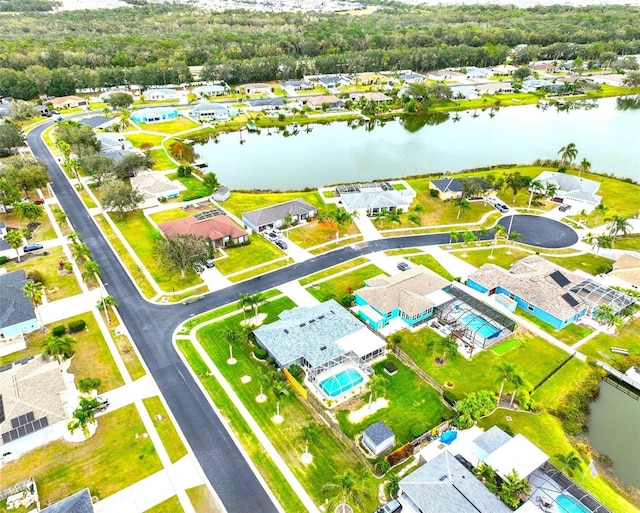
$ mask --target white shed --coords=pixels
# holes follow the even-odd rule
[[[382,421],[378,421],[367,428],[363,433],[363,444],[376,456],[377,456],[395,445],[395,435],[391,429]]]

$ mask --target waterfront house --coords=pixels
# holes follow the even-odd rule
[[[223,247],[230,243],[233,244],[239,244],[245,242],[248,238],[248,233],[237,225],[235,222],[219,210],[202,212],[189,217],[166,222],[159,225],[160,230],[169,238],[179,235],[192,235],[210,240],[217,247]]]
[[[311,108],[315,110],[328,109],[337,109],[344,108],[345,104],[344,101],[332,95],[322,95],[318,96],[312,96],[301,98],[302,104]]]
[[[457,178],[443,178],[445,179],[430,180],[429,185],[429,189],[438,191],[438,198],[444,201],[455,199],[462,197],[462,193],[463,189],[461,180]]]
[[[179,114],[177,109],[173,107],[154,107],[150,108],[145,108],[134,111],[131,115],[132,120],[137,123],[152,123],[166,121],[176,118]]]
[[[19,270],[0,274],[0,333],[3,339],[7,339],[16,336],[29,333],[39,328],[39,324],[37,318],[34,307],[30,299],[23,294],[23,287],[28,280],[24,270]]]
[[[144,171],[130,178],[130,183],[132,187],[142,193],[145,202],[151,201],[153,205],[157,204],[157,200],[161,198],[165,198],[169,199],[178,197],[184,186],[178,184],[168,179],[164,174],[150,171]]]
[[[382,93],[378,92],[366,92],[364,93],[350,93],[349,96],[350,99],[355,102],[359,102],[363,99],[368,102],[381,103],[392,101],[392,98]]]
[[[340,198],[340,202],[349,212],[357,211],[365,213],[369,216],[374,216],[383,211],[390,212],[404,212],[408,211],[416,195],[415,191],[408,186],[400,190],[395,189],[392,185],[387,182],[374,182],[372,183],[360,183],[337,186],[335,190],[336,195]]]
[[[237,115],[237,111],[236,111],[223,104],[217,103],[203,102],[191,106],[189,112],[190,116],[199,121],[207,120],[208,121],[228,121],[232,115]]]
[[[231,195],[231,191],[228,187],[224,186],[222,186],[217,189],[214,192],[212,196],[212,200],[219,202],[223,202],[227,200]]]
[[[290,201],[251,211],[242,214],[242,220],[249,229],[256,233],[259,233],[266,229],[278,228],[286,224],[293,224],[313,218],[317,215],[317,208],[301,199],[296,199]]]
[[[540,182],[545,188],[548,183],[556,185],[555,199],[570,205],[578,212],[584,209],[586,212],[590,212],[601,202],[602,197],[597,194],[600,186],[600,182],[595,181],[565,173],[547,171],[543,171],[533,180]]]

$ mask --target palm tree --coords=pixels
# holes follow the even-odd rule
[[[521,479],[516,471],[514,470],[504,477],[499,494],[501,499],[511,508],[516,509],[522,501],[531,492],[531,484],[525,479]]]
[[[317,424],[308,424],[302,428],[301,434],[301,438],[305,443],[305,453],[303,454],[309,455],[309,443],[316,440],[320,433]]]
[[[247,309],[251,309],[252,308],[252,304],[251,297],[249,294],[240,294],[240,297],[238,305],[238,309],[242,309],[243,311],[243,317],[246,322],[246,315]]]
[[[400,477],[395,473],[393,473],[388,476],[385,487],[386,490],[389,496],[396,498],[398,494],[400,489],[399,485],[400,481]]]
[[[506,235],[506,228],[502,225],[498,224],[494,229],[494,243],[492,246],[491,252],[490,253],[490,257],[492,257],[499,238],[504,238]]]
[[[358,479],[349,469],[342,474],[335,477],[336,483],[328,483],[323,486],[321,490],[324,493],[335,491],[336,494],[331,502],[338,499],[342,505],[346,504],[348,500],[359,506],[364,505],[364,499],[368,499],[370,495],[368,491],[363,485],[363,479]]]
[[[88,399],[83,397],[80,401],[80,407],[74,411],[72,420],[68,424],[68,430],[72,433],[78,428],[82,429],[86,439],[89,435],[89,426],[96,423],[95,414],[96,409],[99,405],[95,399]]]
[[[277,402],[276,415],[279,416],[281,415],[280,410],[280,399],[289,395],[289,386],[288,382],[282,379],[276,379],[271,381],[271,388],[276,398]]]
[[[43,359],[50,358],[54,358],[59,363],[74,355],[73,345],[77,342],[71,335],[65,334],[59,337],[52,335],[46,337],[41,344],[43,350],[42,355]]]
[[[250,303],[252,308],[254,312],[254,317],[257,317],[259,312],[259,306],[265,301],[263,295],[259,292],[257,292],[249,296]]]
[[[517,371],[513,371],[515,372],[509,377],[509,382],[514,385],[514,389],[511,398],[510,403],[510,407],[513,407],[513,405],[518,388],[524,385],[524,380],[521,376]]]
[[[412,224],[416,226],[420,226],[421,224],[421,217],[418,215],[413,213],[408,215],[408,219]]]
[[[544,194],[545,192],[545,196],[551,200],[553,200],[558,190],[558,186],[553,182],[548,181],[550,182],[546,182],[545,189]]]
[[[42,283],[30,280],[26,281],[23,287],[23,294],[30,299],[34,307],[35,312],[40,326],[44,329],[44,326],[41,319],[38,307],[42,304],[44,296],[44,288]]]
[[[224,336],[227,341],[229,345],[229,352],[230,356],[229,359],[229,363],[235,362],[233,355],[233,347],[240,339],[240,335],[237,330],[233,329],[234,328],[230,328],[224,331]]]
[[[540,194],[542,191],[544,186],[543,185],[539,180],[534,180],[530,183],[529,187],[530,191],[530,196],[527,209],[530,209],[532,201],[534,194]]]
[[[457,243],[459,239],[459,233],[456,231],[449,231],[450,239],[449,245],[453,244],[451,243],[453,242]]]
[[[84,265],[84,270],[82,273],[82,277],[85,282],[90,282],[98,284],[98,279],[101,275],[101,272],[99,264],[92,260],[87,260]]]
[[[578,154],[578,151],[574,143],[570,143],[561,148],[558,152],[561,158],[561,162],[563,166],[570,166],[575,160]]]
[[[617,215],[614,215],[609,218],[605,219],[605,221],[611,221],[610,233],[609,233],[612,237],[612,243],[615,243],[616,236],[620,233],[626,235],[632,230],[632,226],[627,218]]]
[[[71,244],[71,248],[72,255],[78,264],[82,264],[90,259],[91,254],[89,248],[84,242],[80,241],[76,241]]]
[[[378,399],[378,396],[384,393],[389,382],[382,376],[377,374],[373,374],[369,379],[367,383],[367,387],[370,393],[368,406],[370,410],[374,398]]]
[[[494,469],[490,466],[484,463],[482,463],[473,469],[473,474],[484,484],[487,489],[493,493],[497,493],[498,489],[496,481],[496,473]]]
[[[591,169],[591,163],[585,158],[583,158],[580,164],[578,176],[581,176],[582,171],[583,172],[588,173]]]
[[[375,215],[375,221],[377,221],[381,223],[384,219],[386,219],[389,213],[387,210],[383,209],[380,209]]]
[[[468,230],[463,233],[464,246],[468,245],[467,244],[476,240],[477,240],[477,238],[474,232],[470,230]]]
[[[466,198],[461,197],[454,200],[454,204],[458,209],[458,211],[456,219],[459,219],[463,210],[465,211],[465,212],[470,210],[471,206],[469,202]]]
[[[393,227],[396,223],[399,224],[401,223],[401,219],[400,215],[396,212],[389,212],[387,216],[387,218],[392,224],[392,229],[394,228]]]
[[[595,207],[596,216],[595,223],[597,226],[599,219],[600,215],[604,215],[608,209],[608,207],[602,202]]]
[[[500,373],[496,382],[500,382],[500,386],[498,402],[499,404],[500,402],[503,391],[506,382],[511,381],[514,374],[516,374],[516,367],[514,364],[507,362],[502,362],[494,366]]]
[[[606,235],[600,235],[592,238],[593,244],[592,242],[592,246],[596,251],[596,255],[598,255],[601,248],[607,249],[611,249],[613,246],[613,237]]]
[[[379,460],[375,463],[374,468],[375,472],[379,475],[383,475],[390,469],[390,465],[388,461],[385,459],[381,459],[383,460]]]
[[[571,450],[570,452],[565,455],[563,454],[557,454],[556,457],[562,463],[561,470],[564,472],[566,468],[566,472],[571,478],[575,472],[581,470],[582,465],[583,461],[575,451]]]
[[[20,262],[20,255],[19,251],[20,247],[22,247],[24,240],[23,236],[20,230],[11,230],[6,233],[5,237],[5,241],[16,251],[18,262]]]

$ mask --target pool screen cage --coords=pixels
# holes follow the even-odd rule
[[[516,323],[512,320],[464,291],[456,287],[452,287],[448,292],[456,298],[435,308],[435,315],[444,323],[451,327],[453,335],[472,347],[485,348],[513,333]],[[474,315],[473,326],[467,325],[463,320],[470,314]],[[487,327],[492,334],[486,337],[482,334],[487,332]]]
[[[335,367],[344,363],[351,363],[363,372],[365,376],[370,376],[374,371],[366,362],[352,351],[347,352],[324,363],[311,368],[307,372],[307,377],[309,381],[317,386],[318,375],[319,376],[325,372]]]
[[[628,307],[635,303],[635,299],[624,293],[607,286],[601,284],[591,279],[586,279],[575,286],[571,288],[571,292],[583,299],[588,306],[588,314],[592,315],[597,308],[602,305],[610,305],[616,315]]]

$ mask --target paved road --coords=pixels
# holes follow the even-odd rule
[[[203,300],[187,305],[163,305],[151,304],[142,298],[89,214],[42,141],[41,134],[51,123],[47,123],[31,131],[26,138],[35,156],[46,164],[52,178],[52,187],[75,229],[79,232],[90,249],[94,259],[100,266],[108,292],[117,299],[119,311],[135,343],[209,480],[228,511],[232,513],[271,513],[277,509],[244,458],[175,351],[172,344],[172,334],[177,325],[193,314],[197,314],[237,300],[240,294],[266,290],[368,253],[395,248],[445,244],[449,242],[449,233],[388,238],[339,249],[209,294]],[[523,242],[528,242],[532,236],[516,215],[513,225],[523,236]],[[536,231],[534,243],[539,246],[544,236]],[[556,245],[555,237],[549,240]]]

